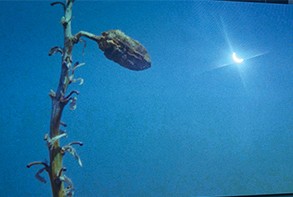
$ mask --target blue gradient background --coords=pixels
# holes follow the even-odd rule
[[[130,197],[143,196],[177,196],[184,197],[286,192],[293,192],[293,118],[293,46],[293,15],[292,6],[245,3],[228,3],[208,1],[159,1],[132,2],[128,1],[75,1],[73,15],[73,34],[82,29],[97,34],[110,29],[120,29],[130,36],[140,41],[148,50],[152,59],[152,68],[142,72],[130,71],[106,59],[95,43],[87,40],[84,56],[82,43],[74,48],[74,61],[86,62],[85,66],[77,70],[76,76],[85,78],[83,86],[74,85],[69,88],[79,90],[77,109],[73,112],[66,108],[62,118],[68,125],[67,131],[69,136],[63,143],[73,140],[82,140],[85,146],[77,148],[84,165],[81,169],[72,157],[66,155],[64,163],[68,170],[66,174],[73,180],[76,190],[76,196]],[[1,2],[0,7],[1,66],[0,79],[1,100],[0,105],[0,196],[51,196],[50,184],[39,183],[34,177],[38,167],[27,169],[26,165],[31,161],[48,159],[48,154],[43,137],[49,128],[51,102],[47,92],[57,87],[60,70],[60,55],[49,57],[48,52],[51,47],[58,45],[62,46],[63,34],[60,19],[63,13],[60,6],[50,7],[49,2],[29,1]],[[231,60],[232,49],[247,60],[241,65],[235,65]]]

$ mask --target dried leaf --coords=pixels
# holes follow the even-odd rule
[[[74,83],[79,82],[78,86],[79,85],[82,85],[84,83],[84,79],[79,77],[80,78],[74,79],[71,81]]]
[[[60,180],[66,184],[67,184],[67,187],[65,189],[65,196],[68,197],[73,197],[74,193],[74,190],[73,183],[70,178],[69,178],[65,175],[63,175],[59,177]]]
[[[79,165],[82,167],[82,163],[79,155],[78,155],[76,150],[70,145],[65,145],[67,146],[62,147],[62,149],[64,152],[68,152],[69,153],[77,160]]]
[[[46,170],[45,166],[44,168],[40,169],[35,175],[35,176],[40,182],[45,183],[46,183],[46,182],[45,178],[40,175],[44,170]]]
[[[76,109],[77,105],[76,106],[77,97],[73,97],[71,100],[70,105],[70,110],[72,110],[72,111]]]

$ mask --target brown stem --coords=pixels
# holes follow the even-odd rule
[[[60,124],[62,124],[61,120],[63,109],[65,105],[62,101],[62,99],[66,92],[67,88],[69,84],[69,68],[71,67],[72,57],[72,51],[73,45],[71,29],[72,8],[73,0],[66,0],[66,4],[64,4],[57,2],[54,4],[60,4],[64,5],[65,9],[65,14],[63,18],[64,22],[63,21],[64,35],[64,50],[63,48],[64,53],[62,57],[61,66],[61,71],[59,83],[56,93],[55,97],[52,97],[52,106],[50,126],[50,137],[51,139],[60,134]],[[63,182],[54,181],[59,178],[58,176],[60,172],[63,168],[63,156],[60,152],[60,143],[58,139],[52,146],[49,150],[50,159],[50,163],[49,167],[50,167],[49,173],[53,197],[63,197],[65,193],[64,186]]]
[[[80,31],[76,34],[75,34],[73,38],[74,38],[74,43],[78,43],[81,37],[83,36],[90,39],[95,41],[98,42],[99,42],[99,41],[101,38],[101,36],[97,36],[91,33],[84,31]]]

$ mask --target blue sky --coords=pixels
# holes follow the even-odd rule
[[[65,157],[64,164],[68,170],[67,174],[74,182],[77,196],[202,196],[292,192],[293,173],[291,169],[293,164],[292,122],[293,110],[293,76],[292,65],[293,17],[292,6],[246,3],[228,3],[208,1],[137,1],[81,1],[75,0],[72,25],[73,34],[82,29],[98,35],[110,29],[120,29],[143,44],[149,52],[152,60],[152,68],[141,72],[130,71],[106,59],[95,43],[87,40],[84,56],[82,43],[74,48],[74,61],[86,62],[85,66],[77,71],[76,75],[85,79],[83,86],[74,85],[69,88],[79,90],[77,109],[73,112],[65,108],[63,119],[68,125],[68,137],[63,143],[80,139],[85,145],[77,149],[85,166],[81,169],[70,155]],[[1,64],[0,85],[2,92],[0,108],[0,147],[1,161],[0,196],[50,196],[50,185],[39,182],[33,177],[38,168],[26,169],[26,164],[35,160],[45,160],[49,156],[42,136],[48,132],[51,102],[47,92],[57,87],[60,70],[60,56],[49,57],[48,52],[51,47],[62,44],[63,35],[60,19],[63,13],[61,7],[50,7],[49,2],[25,1],[1,2],[0,7]],[[234,64],[231,57],[233,51],[245,60],[243,64]]]

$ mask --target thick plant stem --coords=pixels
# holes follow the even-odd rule
[[[56,92],[55,93],[52,89],[49,94],[52,100],[52,104],[50,124],[50,130],[49,134],[45,134],[44,140],[46,140],[49,152],[50,162],[44,161],[35,161],[28,164],[27,168],[37,165],[41,165],[43,167],[38,170],[35,176],[41,182],[46,183],[46,181],[40,174],[45,171],[49,174],[52,192],[52,197],[72,197],[74,193],[74,189],[73,184],[70,178],[63,174],[66,169],[63,165],[63,156],[67,153],[71,154],[77,161],[80,166],[82,166],[81,159],[72,145],[78,145],[82,147],[83,143],[79,141],[74,141],[63,146],[60,145],[60,139],[67,136],[67,133],[60,128],[60,126],[66,127],[68,125],[61,121],[63,109],[70,101],[70,109],[73,110],[76,108],[76,102],[77,98],[73,94],[79,95],[79,91],[73,89],[69,94],[65,94],[70,83],[79,82],[80,86],[83,82],[82,78],[75,79],[74,76],[76,69],[84,65],[84,63],[79,63],[78,61],[72,64],[72,52],[74,45],[82,41],[81,37],[85,37],[96,42],[105,55],[108,59],[117,63],[126,68],[137,71],[146,69],[150,67],[151,63],[149,55],[144,47],[137,41],[129,37],[119,30],[112,30],[103,32],[101,36],[97,36],[89,32],[81,31],[72,36],[71,25],[73,0],[64,0],[65,2],[58,1],[51,3],[52,6],[59,5],[63,6],[64,15],[61,19],[64,32],[64,47],[55,46],[51,48],[48,54],[50,56],[59,52],[62,56],[61,63],[61,70],[59,82]]]
[[[51,96],[52,100],[52,108],[50,126],[50,137],[51,139],[56,136],[60,134],[60,124],[63,110],[66,103],[64,99],[67,88],[70,82],[69,77],[69,68],[71,68],[72,58],[72,51],[73,45],[71,29],[72,8],[73,0],[66,0],[65,9],[65,14],[61,21],[64,29],[64,44],[62,60],[61,65],[61,71],[59,83],[55,96]],[[49,148],[50,164],[50,168],[48,172],[50,177],[52,191],[53,197],[63,197],[66,195],[64,189],[64,184],[59,178],[62,172],[63,166],[63,156],[60,151],[60,143],[58,139],[52,146],[52,148]]]

